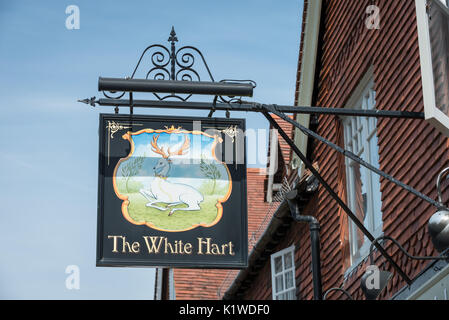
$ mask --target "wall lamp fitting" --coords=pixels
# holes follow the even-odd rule
[[[391,272],[381,270],[376,276],[375,274],[376,270],[368,268],[368,269],[362,277],[361,282],[361,288],[364,293],[367,300],[376,300],[378,297],[387,286],[389,281],[393,276]],[[375,239],[371,244],[369,257],[370,265],[374,267],[374,261],[373,252],[375,243],[384,240],[388,240],[394,243],[409,259],[414,260],[429,261],[444,260],[448,260],[449,256],[445,255],[436,257],[413,256],[408,253],[405,248],[400,245],[398,241],[388,236],[382,236]],[[369,282],[374,279],[376,278],[377,282],[374,286]]]
[[[449,210],[441,209],[434,214],[429,220],[428,225],[428,231],[431,237],[432,242],[436,250],[441,253],[449,247]],[[441,182],[443,176],[449,173],[449,168],[445,168],[438,176],[436,186],[438,194],[438,200],[440,204],[444,207],[443,200],[442,201]]]

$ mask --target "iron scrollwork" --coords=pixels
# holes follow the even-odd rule
[[[198,71],[194,69],[196,60],[195,55],[199,56],[204,65],[210,80],[213,83],[214,79],[206,62],[203,55],[197,48],[190,46],[186,46],[176,50],[176,43],[178,39],[173,26],[168,41],[170,44],[170,49],[161,44],[156,44],[149,46],[143,51],[133,72],[130,78],[134,79],[136,75],[142,73],[143,78],[149,80],[153,80],[190,81],[202,81]],[[161,101],[173,98],[183,101],[187,101],[192,95],[183,96],[179,95],[171,94],[164,96],[156,93],[152,93],[156,98]],[[106,97],[112,99],[121,99],[126,93],[111,92],[113,93],[102,92]],[[146,68],[145,64],[149,62],[150,66]]]
[[[141,74],[143,78],[148,80],[195,81],[202,81],[198,67],[202,68],[207,79],[206,81],[216,82],[205,59],[201,51],[192,46],[184,46],[178,49],[175,47],[178,40],[174,27],[172,27],[168,41],[170,44],[170,48],[160,44],[156,44],[149,46],[143,51],[133,72],[129,79],[134,79],[136,75]],[[160,101],[171,99],[176,99],[184,102],[191,98],[193,94],[187,95],[168,94],[164,96],[156,93],[151,93]],[[215,102],[219,101],[227,104],[236,103],[241,103],[241,99],[234,97],[216,97]],[[104,96],[110,99],[120,100],[127,92],[103,92]],[[219,82],[230,82],[251,83],[255,89],[256,85],[254,81],[240,80],[223,80]],[[145,65],[149,61],[150,67]]]

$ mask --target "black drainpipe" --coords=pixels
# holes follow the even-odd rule
[[[320,250],[320,225],[318,221],[315,217],[311,216],[304,216],[300,214],[298,202],[298,190],[293,190],[286,195],[286,199],[289,205],[292,218],[296,221],[302,223],[308,223],[310,228],[311,238],[312,264],[313,283],[314,289],[314,300],[322,300],[322,284],[321,273]]]

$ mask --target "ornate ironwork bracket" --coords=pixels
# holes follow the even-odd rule
[[[185,81],[203,83],[202,77],[203,73],[207,82],[215,82],[213,75],[201,51],[195,47],[191,46],[184,46],[177,49],[176,44],[179,41],[173,26],[168,41],[170,45],[154,44],[147,47],[142,53],[130,77],[124,78],[127,80],[139,78],[140,79],[166,81]],[[158,101],[175,100],[185,102],[191,98],[194,94],[176,94],[174,93],[164,94],[153,92],[153,94]],[[103,95],[110,100],[119,102],[126,94],[126,92],[107,92],[103,91]],[[239,102],[241,98],[231,97],[215,96],[214,103],[218,102],[229,104]],[[219,81],[219,83],[241,83],[248,84],[255,88],[257,84],[251,80],[230,80],[227,79]],[[133,92],[129,92],[129,102],[130,112],[132,115],[134,105]],[[95,106],[96,102],[95,97],[78,101]],[[115,111],[118,113],[119,104],[117,102]]]

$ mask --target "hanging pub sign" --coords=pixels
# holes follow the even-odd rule
[[[97,266],[161,266],[181,268],[245,268],[247,264],[247,206],[246,187],[245,120],[236,119],[136,116],[101,114],[100,121],[99,192],[97,238]]]

